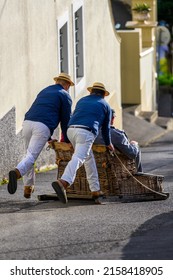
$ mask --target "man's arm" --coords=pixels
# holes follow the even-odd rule
[[[135,159],[139,152],[139,148],[137,142],[135,141],[130,142],[125,133],[124,132],[124,131],[117,129],[113,127],[111,127],[111,137],[112,143],[114,146],[116,148],[121,152],[126,155],[126,156],[130,158]]]

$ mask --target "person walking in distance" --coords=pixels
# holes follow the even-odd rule
[[[114,148],[111,142],[110,133],[110,127],[111,109],[109,105],[104,98],[106,96],[110,94],[105,88],[104,84],[99,82],[95,82],[92,87],[88,87],[87,89],[91,94],[80,99],[77,103],[73,114],[69,122],[68,126],[67,135],[74,149],[73,155],[71,159],[68,163],[66,167],[62,176],[56,181],[51,184],[53,188],[57,194],[61,202],[67,203],[66,188],[73,184],[78,169],[83,163],[85,168],[90,190],[92,195],[95,199],[99,197],[102,193],[100,190],[100,186],[99,182],[97,169],[94,157],[92,150],[92,146],[95,139],[99,132],[100,127],[101,128],[103,137],[105,144],[112,152]]]
[[[24,198],[30,198],[33,191],[34,191],[35,179],[34,164],[39,155],[44,147],[47,141],[52,141],[51,137],[54,131],[60,123],[65,142],[70,143],[66,133],[69,120],[71,116],[71,112],[72,100],[68,92],[69,88],[74,85],[69,75],[65,73],[61,73],[56,77],[54,78],[55,84],[47,87],[42,90],[37,96],[30,108],[25,115],[23,125],[23,134],[26,152],[26,154],[22,160],[22,161],[17,164],[16,168],[9,172],[9,182],[7,186],[8,192],[13,195],[17,189],[17,180],[23,176],[24,188]]]

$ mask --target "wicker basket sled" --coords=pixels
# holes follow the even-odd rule
[[[93,150],[96,162],[101,190],[102,190],[106,197],[113,197],[124,198],[133,200],[150,200],[165,199],[169,197],[168,193],[164,193],[162,184],[163,182],[164,176],[145,173],[137,173],[135,162],[135,160],[129,158],[118,151],[111,153],[106,148],[104,145],[93,145]],[[67,190],[67,198],[91,198],[91,193],[89,189],[84,166],[81,166],[77,172],[76,178],[73,184]],[[69,149],[69,145],[65,143],[59,142],[53,142],[50,146],[50,148],[54,149],[56,154],[56,163],[58,167],[57,178],[61,177],[66,166],[73,154],[73,150]]]

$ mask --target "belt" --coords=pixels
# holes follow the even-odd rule
[[[79,128],[87,130],[91,132],[92,132],[92,129],[88,127],[84,126],[72,125],[68,127],[71,128]]]

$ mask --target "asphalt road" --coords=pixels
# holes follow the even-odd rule
[[[0,189],[0,260],[7,260],[93,260],[91,259],[99,260],[103,259],[108,260],[169,260],[173,259],[173,164],[173,132],[170,132],[149,146],[142,148],[142,159],[144,171],[151,173],[165,176],[164,183],[164,190],[170,193],[170,197],[166,200],[138,202],[127,203],[120,201],[114,201],[108,202],[104,205],[96,205],[89,201],[75,201],[70,200],[67,206],[57,201],[38,201],[37,195],[47,193],[53,193],[51,182],[55,180],[56,176],[56,170],[45,173],[37,174],[37,184],[35,192],[30,200],[26,200],[23,196],[22,181],[19,181],[18,191],[13,195],[8,194],[5,184]]]

